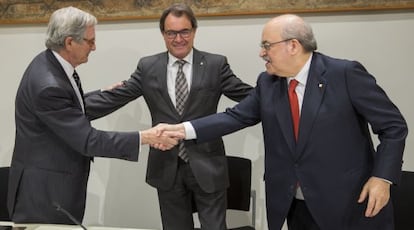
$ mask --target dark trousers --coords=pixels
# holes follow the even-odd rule
[[[226,190],[209,193],[203,191],[197,182],[192,172],[190,165],[179,159],[178,170],[173,188],[167,191],[158,189],[158,194],[163,230],[190,230],[194,229],[193,216],[193,212],[197,210],[202,230],[222,230],[226,229],[226,207],[227,205]],[[192,207],[195,203],[196,207]]]
[[[297,199],[293,199],[287,218],[287,222],[288,228],[290,230],[320,230],[314,219],[308,209],[305,201]]]

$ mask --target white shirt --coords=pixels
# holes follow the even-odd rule
[[[175,83],[178,69],[178,63],[175,62],[180,59],[178,59],[169,53],[168,54],[167,75],[167,83],[168,93],[174,106],[176,106],[176,105]],[[190,92],[191,85],[192,81],[192,74],[193,54],[193,50],[191,50],[189,54],[185,57],[186,58],[181,59],[186,61],[186,63],[183,67],[183,71],[187,80],[188,92]]]
[[[288,87],[289,85],[289,84],[292,79],[296,79],[299,82],[295,89],[296,95],[297,93],[299,108],[299,114],[301,114],[301,110],[304,96],[305,90],[309,72],[311,62],[313,54],[311,54],[309,58],[305,64],[301,69],[297,75],[289,78],[287,80]]]
[[[81,106],[83,113],[85,113],[85,110],[82,97],[80,93],[76,83],[73,77],[72,76],[75,70],[71,64],[62,57],[57,52],[53,51],[52,51],[54,55],[63,68],[77,96]]]

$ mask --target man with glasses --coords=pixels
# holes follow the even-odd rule
[[[259,75],[256,86],[251,94],[234,107],[225,112],[198,119],[179,125],[165,126],[164,130],[186,131],[186,139],[198,138],[196,143],[201,144],[205,142],[255,124],[262,122],[265,150],[265,182],[268,229],[272,230],[281,229],[286,219],[289,230],[393,230],[393,208],[390,199],[390,187],[399,182],[401,172],[403,152],[408,131],[406,123],[402,115],[380,86],[376,84],[375,79],[359,62],[333,58],[317,52],[317,44],[310,25],[297,15],[286,14],[272,19],[263,28],[260,56],[265,60],[266,71]],[[379,145],[374,148],[369,128],[378,136]]]
[[[136,70],[129,80],[125,81],[125,85],[87,98],[87,113],[92,116],[97,117],[105,115],[119,108],[134,99],[143,96],[151,113],[153,125],[163,122],[176,123],[216,113],[219,100],[222,94],[235,101],[241,101],[248,94],[252,87],[235,76],[224,56],[205,52],[192,48],[197,28],[197,21],[192,11],[187,5],[178,3],[170,6],[162,13],[159,26],[168,51],[142,58],[139,62]],[[170,230],[186,230],[193,229],[193,210],[197,209],[202,229],[215,230],[226,229],[226,190],[229,185],[227,165],[222,138],[218,138],[202,144],[196,144],[191,141],[181,143],[178,147],[164,153],[151,147],[148,162],[146,182],[157,189],[162,220],[163,229]]]
[[[90,168],[90,163],[93,157],[105,157],[122,159],[137,162],[140,144],[148,144],[163,143],[162,149],[171,148],[179,142],[174,138],[157,137],[152,129],[140,132],[113,132],[97,130],[91,126],[90,120],[85,113],[84,97],[79,77],[75,70],[79,65],[87,62],[89,54],[96,49],[95,42],[95,27],[97,20],[93,15],[73,7],[66,7],[55,11],[50,18],[46,36],[46,50],[37,55],[26,69],[18,89],[15,102],[15,116],[16,130],[15,145],[9,175],[8,198],[8,208],[11,219],[16,223],[72,224],[82,221],[84,215],[87,186]],[[72,215],[74,219],[67,216]]]

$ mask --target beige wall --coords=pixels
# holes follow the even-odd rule
[[[379,83],[401,110],[410,125],[414,120],[414,112],[410,94],[414,84],[412,77],[414,46],[414,12],[394,12],[390,13],[303,15],[312,24],[319,46],[319,51],[337,57],[358,60],[376,77]],[[86,214],[84,224],[93,224],[160,229],[160,221],[156,191],[145,183],[145,176],[148,148],[144,146],[138,164],[119,160],[96,159],[91,173]],[[166,50],[158,29],[158,22],[153,20],[146,21],[116,22],[111,23],[103,22],[97,27],[97,50],[91,54],[89,63],[80,67],[78,71],[82,78],[85,91],[99,88],[129,77],[141,57]],[[46,25],[14,26],[0,25],[0,51],[2,88],[0,95],[0,165],[9,165],[14,143],[14,98],[22,73],[32,58],[44,48],[43,42]],[[264,70],[264,63],[258,56],[262,25],[272,16],[258,17],[200,18],[195,45],[199,49],[226,55],[235,73],[248,83],[254,84],[258,73]],[[226,148],[229,155],[240,155],[252,159],[254,168],[252,183],[258,194],[257,221],[258,229],[266,229],[263,183],[263,144],[260,126],[255,126],[225,137]],[[150,116],[143,99],[138,99],[115,113],[94,122],[95,127],[107,130],[138,130],[150,127]],[[414,170],[414,157],[411,153],[414,148],[414,136],[410,132],[406,147],[404,169]],[[219,107],[220,111],[234,103],[224,98]],[[246,218],[242,216],[237,222],[244,222]]]

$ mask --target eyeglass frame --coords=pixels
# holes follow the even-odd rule
[[[178,31],[172,30],[168,30],[163,32],[165,36],[169,39],[174,39],[176,38],[178,34],[183,38],[186,39],[190,37],[194,29],[193,28],[189,29],[187,29],[189,28]]]
[[[289,39],[285,39],[280,41],[272,42],[264,41],[259,44],[260,48],[265,49],[267,51],[269,51],[271,48],[273,46],[280,43],[286,42],[297,38],[287,38]]]
[[[90,47],[97,45],[96,44],[95,38],[89,39],[85,38],[81,39],[86,42]]]

